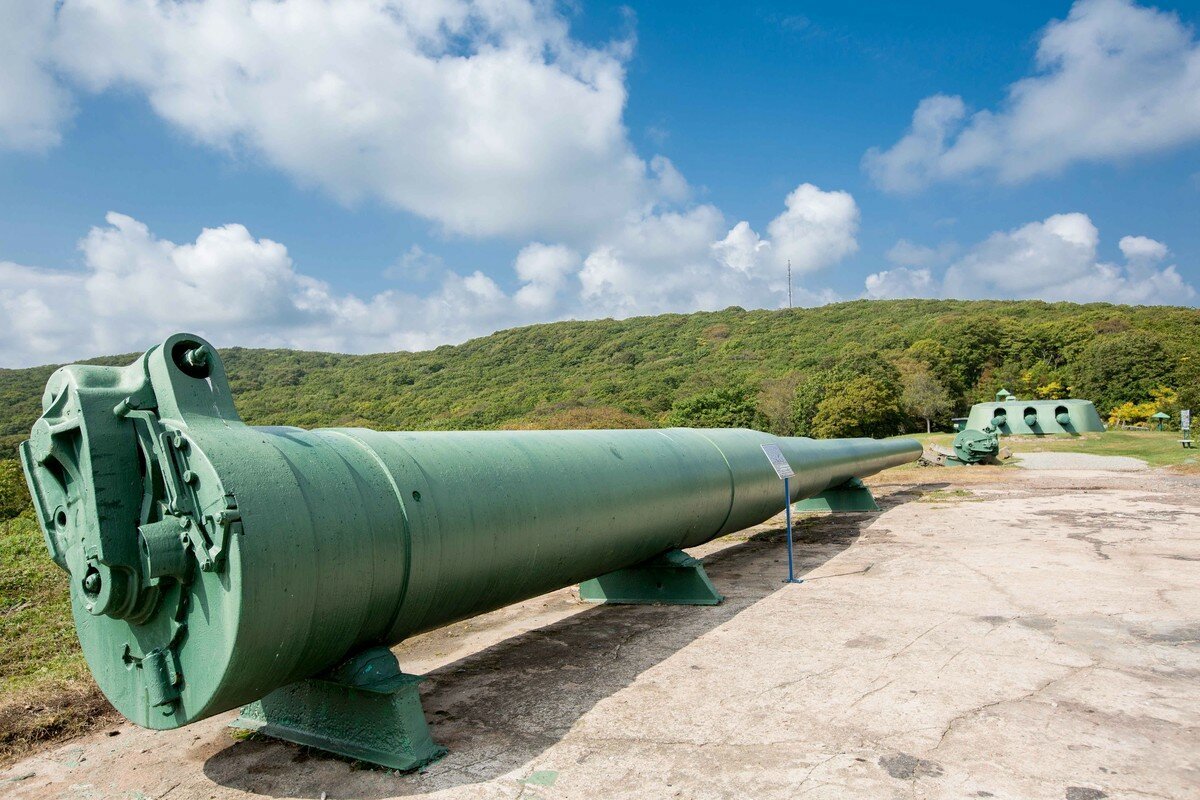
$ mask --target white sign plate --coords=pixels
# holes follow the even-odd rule
[[[781,479],[793,477],[795,474],[783,454],[778,445],[772,444],[762,444],[761,447],[763,451],[777,475]]]
[[[1190,430],[1190,418],[1191,414],[1190,409],[1185,409],[1181,411],[1181,429],[1186,430]]]

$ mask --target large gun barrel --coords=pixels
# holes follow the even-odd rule
[[[362,686],[364,678],[335,672],[351,657],[430,629],[569,585],[628,569],[763,521],[783,509],[782,487],[759,446],[777,443],[797,473],[790,483],[792,499],[808,498],[921,456],[914,440],[781,438],[750,430],[705,429],[467,432],[410,432],[246,426],[234,408],[224,367],[214,348],[196,336],[178,333],[125,367],[74,365],[56,370],[46,387],[42,414],[20,452],[51,558],[69,573],[74,617],[85,657],[101,689],[121,713],[141,726],[170,729],[261,698],[317,675]],[[350,748],[352,755],[402,768],[421,762],[388,759]]]

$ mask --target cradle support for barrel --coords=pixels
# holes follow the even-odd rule
[[[579,584],[580,599],[587,602],[618,604],[717,605],[723,600],[707,575],[701,562],[680,550],[671,550],[634,566],[612,572]]]
[[[258,701],[243,707],[231,726],[402,771],[414,770],[441,757],[447,750],[433,742],[421,705],[418,688],[421,677],[402,673],[394,655],[387,648],[377,647],[366,650],[323,675],[284,686]]]
[[[795,510],[802,512],[817,512],[821,511],[838,512],[871,512],[880,510],[871,493],[860,479],[854,478],[847,482],[831,488],[813,497],[801,501],[795,504]]]

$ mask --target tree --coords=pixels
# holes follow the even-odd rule
[[[1164,427],[1169,430],[1178,430],[1180,421],[1180,412],[1184,406],[1181,405],[1179,392],[1167,387],[1159,387],[1150,391],[1151,402],[1155,407],[1155,411],[1167,414],[1171,419],[1165,422]]]
[[[973,312],[947,315],[936,322],[937,341],[954,357],[944,378],[951,385],[965,387],[975,386],[986,366],[997,363],[999,355],[1003,353],[1007,327],[1001,319],[986,313]]]
[[[1040,399],[1065,399],[1070,396],[1069,387],[1064,387],[1060,380],[1054,379],[1043,385],[1036,386],[1035,393],[1036,397]]]
[[[31,508],[31,503],[22,471],[17,461],[5,459],[0,461],[0,521],[16,517]]]
[[[1045,362],[1037,362],[1023,369],[1016,384],[1007,387],[1023,398],[1062,399],[1058,397],[1051,397],[1047,392],[1061,392],[1063,388],[1063,382],[1058,372]]]
[[[1152,402],[1136,404],[1128,401],[1112,408],[1109,415],[1108,422],[1109,426],[1126,425],[1140,425],[1148,422],[1152,414],[1156,413],[1156,405]]]
[[[801,382],[799,373],[792,372],[782,377],[764,381],[757,396],[757,409],[767,431],[780,436],[792,436],[795,432],[794,411],[797,389]]]
[[[1086,347],[1076,368],[1077,378],[1074,384],[1083,398],[1092,400],[1099,410],[1108,411],[1126,402],[1141,403],[1148,399],[1152,390],[1162,386],[1172,386],[1175,382],[1175,368],[1158,338],[1144,331],[1129,331],[1098,337]]]
[[[968,387],[956,385],[955,378],[953,355],[939,342],[933,339],[923,338],[914,342],[904,351],[902,362],[914,362],[925,367],[933,374],[938,376],[941,383],[953,393],[960,394]]]
[[[1200,415],[1200,359],[1195,359],[1189,356],[1182,356],[1177,367],[1177,385],[1178,389],[1176,402],[1179,409],[1190,409]]]
[[[805,375],[796,387],[793,408],[794,435],[809,436],[823,435],[815,432],[814,428],[816,416],[821,403],[831,394],[857,378],[866,378],[898,396],[900,391],[899,373],[895,365],[879,352],[857,343],[851,343],[842,347],[837,353],[828,356],[822,361],[823,370]]]
[[[812,425],[819,406],[826,396],[829,385],[826,381],[824,375],[817,375],[804,378],[794,391],[792,421],[793,435],[802,436],[812,436]]]
[[[745,428],[759,427],[760,420],[754,398],[745,387],[728,387],[713,390],[675,403],[667,416],[667,423],[674,426],[691,427]]]
[[[948,391],[934,376],[927,366],[919,363],[909,363],[902,369],[902,401],[906,411],[925,420],[927,433],[931,432],[933,418],[942,416],[953,408],[953,401]]]
[[[862,376],[829,388],[824,399],[820,401],[812,425],[812,434],[817,437],[831,438],[865,436],[882,437],[890,436],[899,432],[905,417],[901,404],[901,392],[895,383],[881,382],[866,376]]]

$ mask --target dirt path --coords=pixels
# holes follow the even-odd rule
[[[785,587],[782,537],[776,521],[700,549],[711,576],[728,600],[719,607],[586,607],[564,590],[411,641],[396,650],[405,669],[431,675],[422,690],[434,735],[451,753],[422,773],[404,776],[351,764],[270,740],[235,741],[224,727],[232,714],[173,732],[152,733],[124,725],[66,744],[0,772],[0,795],[17,798],[381,798],[390,797],[847,798],[1200,798],[1200,480],[1155,472],[965,469],[909,470],[883,486],[885,513],[804,520],[798,550],[806,584]]]

